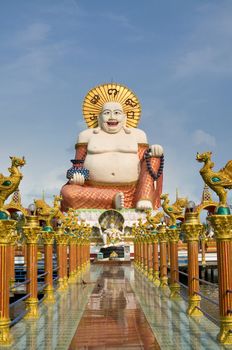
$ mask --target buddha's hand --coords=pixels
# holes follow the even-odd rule
[[[69,182],[70,184],[83,185],[85,181],[85,179],[83,175],[79,173],[74,173],[73,177],[69,180]]]
[[[163,147],[160,145],[151,145],[150,148],[150,152],[152,157],[155,157],[160,158],[164,153]]]

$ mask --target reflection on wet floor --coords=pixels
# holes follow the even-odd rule
[[[70,285],[67,292],[56,295],[56,304],[48,306],[42,303],[40,307],[40,318],[36,321],[22,320],[12,328],[12,334],[15,341],[14,345],[7,349],[14,350],[80,350],[129,349],[133,350],[142,349],[173,349],[173,343],[176,350],[183,349],[203,350],[226,349],[215,341],[219,328],[214,324],[204,317],[196,320],[186,315],[187,303],[183,300],[175,301],[169,300],[169,292],[165,292],[156,287],[141,274],[134,269],[133,265],[110,266],[106,265],[92,265],[89,271],[80,277],[76,284]],[[82,283],[82,279],[86,281],[86,285]]]
[[[116,266],[106,266],[98,279],[95,287],[91,295],[79,325],[68,350],[81,349],[156,349],[160,349],[158,344],[132,290],[129,282],[125,275],[124,267]]]

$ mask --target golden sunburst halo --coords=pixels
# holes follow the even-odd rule
[[[98,126],[98,117],[102,110],[103,105],[107,102],[117,102],[121,104],[124,112],[127,118],[126,121],[126,127],[137,127],[140,117],[141,112],[141,108],[140,103],[136,95],[128,88],[120,84],[114,83],[107,83],[102,85],[99,85],[90,90],[86,96],[83,103],[83,112],[84,118],[89,128],[94,128]]]

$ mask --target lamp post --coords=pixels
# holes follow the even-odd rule
[[[195,206],[195,202],[190,201],[187,206],[185,217],[185,221],[182,225],[184,233],[185,231],[188,248],[188,285],[189,301],[189,305],[187,311],[188,315],[198,317],[203,315],[200,309],[200,305],[201,297],[196,293],[199,293],[199,269],[198,258],[199,236],[202,230],[202,226],[199,221],[199,216],[197,212],[194,212]]]
[[[221,343],[228,344],[232,344],[232,277],[232,215],[222,215],[218,214],[216,215],[212,215],[209,219],[213,226],[217,244],[218,277],[219,281],[219,298],[220,320],[220,331],[218,335],[218,339]]]
[[[178,264],[178,250],[179,232],[178,228],[175,226],[176,227],[171,227],[167,229],[168,239],[169,239],[170,255],[170,291],[171,289],[170,298],[173,299],[180,299],[180,286],[178,283],[179,279]]]
[[[152,237],[153,255],[153,282],[155,286],[160,286],[159,271],[159,264],[158,247],[158,237],[157,230],[153,230],[152,233]]]
[[[75,283],[76,281],[76,238],[74,234],[72,234],[70,235],[69,246],[69,277],[68,282],[71,283]]]
[[[52,304],[55,303],[54,291],[53,284],[53,253],[54,233],[53,228],[50,226],[45,226],[42,231],[42,238],[44,242],[44,257],[45,263],[44,261],[45,266],[44,267],[46,275],[45,276],[45,282],[46,286],[44,289],[45,294],[45,298],[44,302]]]
[[[160,287],[163,288],[167,288],[168,286],[167,267],[167,239],[168,239],[166,230],[166,226],[165,224],[161,224],[157,229],[158,229],[158,235],[160,246]]]
[[[206,265],[206,239],[207,241],[206,235],[206,231],[204,227],[203,227],[202,231],[200,235],[201,247],[201,252],[202,258],[201,263],[202,261],[202,266],[205,267]]]
[[[41,229],[39,225],[38,217],[34,215],[26,216],[26,224],[23,228],[23,232],[26,238],[27,250],[27,278],[29,282],[27,285],[27,294],[30,294],[29,298],[26,301],[26,307],[27,313],[24,318],[27,319],[35,319],[39,318],[38,301],[38,287],[37,274],[38,276],[37,269],[37,254],[38,250],[37,246],[38,240],[40,236],[40,231]],[[35,212],[35,205],[31,204],[28,209],[33,215]]]
[[[10,269],[10,286],[12,287],[11,290],[15,290],[13,289],[12,289],[15,283],[15,250],[16,242],[17,242],[19,238],[19,234],[16,233],[18,232],[13,230],[11,236],[9,250]]]
[[[57,231],[56,232],[55,237],[57,244],[57,253],[58,265],[59,269],[58,272],[59,276],[58,281],[58,286],[57,291],[61,292],[66,291],[68,287],[67,280],[67,246],[69,238],[69,236],[68,235],[64,233],[64,229],[62,227],[58,227]]]
[[[147,243],[148,257],[148,264],[147,275],[149,280],[152,281],[153,281],[153,244],[152,244],[153,242],[151,233],[149,232],[147,239]]]
[[[147,238],[145,234],[143,236],[143,272],[146,277],[147,275]]]
[[[138,243],[136,235],[134,238],[134,266],[137,267],[137,263],[138,255],[137,257],[138,249],[137,251]]]
[[[139,271],[141,271],[142,273],[143,267],[143,236],[142,238],[141,233],[140,231],[139,238],[139,268],[138,266]]]

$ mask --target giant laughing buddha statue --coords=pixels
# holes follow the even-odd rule
[[[145,132],[137,128],[141,110],[139,101],[135,94],[125,86],[111,83],[98,86],[89,91],[83,103],[83,114],[88,128],[79,134],[76,145],[76,153],[72,168],[67,171],[68,183],[62,187],[61,194],[63,198],[62,205],[63,210],[87,208],[117,209],[128,208],[135,208],[139,210],[156,209],[160,207],[160,196],[162,192],[163,152],[163,148],[159,145],[153,145],[149,146]]]

